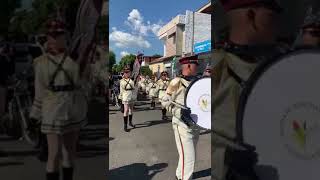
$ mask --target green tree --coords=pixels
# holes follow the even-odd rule
[[[152,70],[147,66],[142,66],[140,70],[140,73],[145,76],[148,76],[146,75],[151,76],[152,74]]]
[[[162,55],[156,54],[155,54],[151,57],[162,57]]]
[[[67,24],[67,28],[69,32],[73,32],[75,25],[78,8],[80,4],[80,0],[45,0],[47,1],[39,0],[33,0],[32,5],[32,9],[29,11],[24,11],[16,12],[14,16],[13,20],[10,26],[10,32],[20,34],[18,33],[30,34],[43,33],[45,30],[45,24],[49,18],[54,18],[57,14],[57,8],[61,8],[62,12],[62,16],[64,16]]]
[[[116,64],[116,56],[114,52],[113,51],[109,51],[108,57],[109,55],[108,59],[109,63],[108,62],[109,67],[113,67],[114,64]]]
[[[132,54],[128,54],[130,55],[126,55],[122,57],[120,63],[119,63],[121,70],[123,69],[125,65],[129,65],[132,69],[136,56]]]
[[[19,8],[21,5],[21,0],[3,0],[1,1],[0,12],[0,34],[1,36],[5,36],[7,35],[9,31],[8,27],[9,27],[11,19],[12,19],[17,8]]]

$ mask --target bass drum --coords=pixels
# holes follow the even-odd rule
[[[186,91],[185,98],[185,105],[191,109],[191,116],[193,121],[196,125],[208,130],[211,129],[211,78],[209,77],[204,77],[191,82]]]
[[[300,50],[259,66],[250,78],[246,85],[240,98],[240,102],[237,117],[237,134],[241,143],[255,146],[258,157],[258,162],[256,167],[256,171],[261,180],[299,180],[303,179],[314,180],[318,180],[320,175],[319,171],[320,163],[320,85],[319,81],[320,73],[320,51],[316,50]]]

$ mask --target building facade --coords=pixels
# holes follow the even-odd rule
[[[210,1],[195,12],[187,10],[185,15],[179,14],[168,23],[160,29],[157,35],[159,39],[163,42],[164,46],[164,57],[158,59],[153,63],[151,63],[152,71],[154,71],[154,67],[158,72],[158,65],[161,70],[166,70],[173,74],[177,74],[176,70],[172,69],[172,63],[173,58],[178,58],[196,54],[211,53],[211,14],[213,9]]]

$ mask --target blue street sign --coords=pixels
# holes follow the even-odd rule
[[[194,46],[193,50],[195,54],[198,54],[199,53],[211,51],[211,40],[206,40],[208,41],[205,41],[194,44]]]

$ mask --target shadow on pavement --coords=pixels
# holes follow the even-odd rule
[[[0,157],[7,157],[11,156],[12,157],[27,156],[34,156],[38,154],[39,152],[39,150],[25,150],[23,151],[2,151]]]
[[[163,171],[168,165],[167,163],[163,163],[155,164],[151,166],[148,166],[144,163],[136,163],[129,165],[110,170],[108,176],[107,176],[109,180],[150,180],[158,173]]]
[[[107,152],[107,144],[95,145],[87,145],[79,144],[77,148],[78,153],[78,157],[85,158],[89,158],[99,156],[106,156]]]
[[[194,172],[193,175],[193,179],[196,179],[206,177],[211,177],[211,168],[207,168],[209,169],[198,171],[199,172]]]
[[[1,162],[0,165],[0,167],[15,166],[20,166],[25,164],[22,162]]]
[[[97,128],[93,129],[81,129],[80,136],[80,140],[97,140],[108,137],[108,135],[107,128]]]
[[[134,109],[134,113],[135,112],[143,111],[154,110],[150,108],[152,107],[147,107],[139,108],[135,107]]]
[[[153,125],[164,124],[172,122],[168,120],[156,120],[154,121],[148,121],[144,123],[140,124],[142,123],[138,124],[134,124],[135,128],[132,129],[135,129],[142,128],[146,127],[155,126]]]
[[[96,125],[105,124],[107,123],[107,119],[108,115],[106,110],[105,107],[105,103],[97,101],[92,101],[89,103],[88,112],[88,121],[89,125]]]

